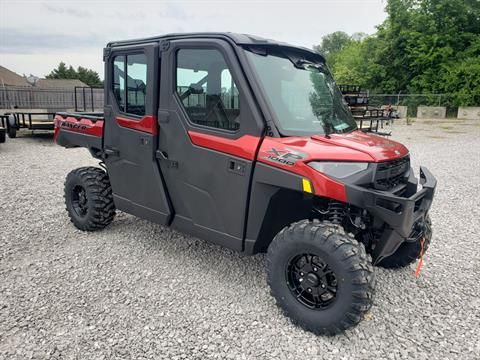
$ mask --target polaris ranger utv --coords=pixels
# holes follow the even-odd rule
[[[65,181],[65,197],[68,214],[75,227],[85,231],[99,230],[111,223],[117,209],[246,254],[267,253],[267,275],[272,294],[285,313],[304,328],[319,334],[335,334],[358,323],[371,306],[374,292],[374,265],[393,268],[406,266],[422,256],[432,236],[428,213],[437,182],[426,168],[420,167],[420,187],[411,167],[408,150],[399,143],[359,131],[321,55],[306,49],[246,35],[227,33],[173,34],[151,38],[109,43],[104,50],[105,74],[105,113],[57,113],[55,120],[55,141],[66,148],[85,147],[100,162],[101,168],[85,167],[71,171]]]

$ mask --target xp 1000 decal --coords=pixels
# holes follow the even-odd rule
[[[307,156],[306,154],[301,152],[286,148],[279,150],[272,147],[271,150],[266,150],[266,154],[263,158],[267,160],[285,165],[293,166],[297,161],[302,160]]]

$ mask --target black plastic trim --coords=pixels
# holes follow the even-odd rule
[[[400,197],[388,192],[373,189],[351,183],[345,183],[348,203],[367,210],[370,214],[388,224],[392,231],[387,231],[381,239],[379,243],[374,249],[372,255],[374,262],[377,263],[383,258],[392,254],[409,236],[415,223],[425,217],[431,207],[436,187],[437,182],[434,176],[424,167],[420,167],[420,183],[423,185],[421,190],[408,197]],[[416,190],[417,183],[412,171],[410,170],[408,185],[407,186],[412,192]]]

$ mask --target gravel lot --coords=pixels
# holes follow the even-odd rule
[[[437,195],[431,211],[434,236],[419,280],[413,276],[414,266],[398,271],[377,270],[377,292],[373,308],[361,324],[343,335],[332,337],[319,337],[298,328],[282,315],[269,294],[265,278],[265,260],[263,256],[246,257],[123,213],[105,230],[97,233],[84,233],[76,230],[67,218],[63,201],[63,181],[67,172],[76,167],[96,164],[85,149],[66,150],[53,145],[51,137],[25,135],[0,145],[0,359],[60,358],[65,359],[153,358],[178,359],[312,359],[316,358],[367,359],[457,359],[480,359],[480,204],[480,122],[457,122],[453,121],[416,123],[412,126],[395,125],[393,138],[402,142],[410,148],[415,168],[420,164],[427,165],[438,179]]]

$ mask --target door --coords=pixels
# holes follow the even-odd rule
[[[170,220],[171,211],[162,176],[155,155],[158,144],[158,126],[156,116],[158,105],[159,69],[158,50],[157,43],[133,47],[114,49],[106,60],[105,75],[105,113],[104,148],[107,157],[105,161],[113,191],[115,204],[118,209],[161,224],[167,224]]]
[[[174,213],[172,227],[242,252],[250,184],[255,156],[261,140],[263,125],[240,69],[233,48],[225,41],[213,40],[178,40],[170,42],[162,54],[162,91],[160,95],[159,120],[160,127],[158,159],[168,190]]]

